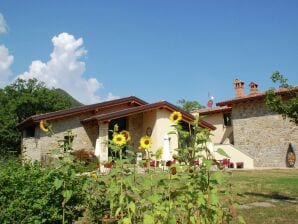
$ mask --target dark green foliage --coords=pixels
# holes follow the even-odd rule
[[[26,164],[22,165],[20,161],[16,159],[10,159],[6,160],[2,159],[0,163],[0,223],[61,223],[64,214],[65,223],[72,223],[71,220],[75,220],[80,216],[82,216],[82,211],[79,204],[83,203],[85,198],[82,189],[87,180],[85,176],[76,176],[70,167],[70,165],[65,164],[65,166],[54,169],[48,167],[46,168],[37,163],[31,164]],[[61,183],[61,186],[60,186],[56,183]]]
[[[56,92],[62,96],[65,96],[67,99],[68,97],[72,107],[77,107],[85,105],[81,103],[74,98],[68,93],[65,90],[58,88],[53,90],[57,91]]]
[[[14,83],[0,90],[0,153],[6,153],[9,151],[15,151],[19,152],[20,148],[20,133],[17,129],[17,124],[32,115],[73,107],[78,104],[73,104],[73,98],[71,98],[59,90],[46,88],[44,84],[35,79],[25,80],[17,79]]]
[[[293,87],[288,84],[287,85],[287,80],[283,75],[278,72],[274,72],[271,77],[272,80],[275,84],[275,82],[279,82],[280,84],[279,88],[288,88],[289,90],[289,94],[284,99],[280,96],[275,94],[274,89],[267,91],[266,96],[266,103],[272,111],[276,112],[283,115],[284,117],[288,117],[294,122],[298,125],[298,94],[297,87]]]
[[[196,109],[204,108],[203,107],[199,102],[195,101],[190,101],[183,99],[180,100],[178,100],[178,107],[179,107],[184,110],[188,112],[190,112]]]

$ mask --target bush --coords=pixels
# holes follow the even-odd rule
[[[70,223],[82,215],[82,210],[79,205],[81,205],[84,201],[84,193],[82,192],[83,186],[86,181],[86,177],[80,176],[76,176],[75,173],[67,172],[65,168],[61,169],[57,168],[42,167],[39,163],[28,164],[22,164],[20,160],[16,159],[3,160],[3,158],[0,163],[0,223],[50,223],[61,222],[64,217],[65,223]],[[65,196],[69,197],[70,193],[72,195],[67,202]],[[57,186],[60,179],[61,187]]]

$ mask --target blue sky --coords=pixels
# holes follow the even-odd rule
[[[215,97],[215,102],[234,97],[233,81],[236,77],[246,82],[246,92],[249,82],[256,81],[262,91],[275,85],[270,80],[271,73],[278,70],[286,76],[291,84],[298,85],[298,1],[293,0],[247,1],[232,0],[220,1],[175,1],[171,0],[131,1],[68,1],[64,0],[24,1],[11,0],[0,2],[0,12],[5,22],[5,32],[0,33],[0,45],[3,59],[12,56],[13,60],[4,60],[10,66],[0,69],[0,85],[7,84],[18,76],[26,78],[36,76],[51,86],[64,88],[78,99],[86,103],[132,95],[137,96],[149,102],[165,100],[175,103],[180,99],[196,100],[205,105],[208,99],[208,92]],[[67,59],[60,61],[58,60],[66,54]]]

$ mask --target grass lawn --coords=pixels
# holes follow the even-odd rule
[[[236,197],[239,204],[238,212],[242,215],[248,224],[270,223],[298,223],[298,169],[279,169],[274,170],[260,170],[246,171],[236,170],[231,172],[230,177],[234,191],[238,193]],[[262,202],[259,204],[254,202]]]

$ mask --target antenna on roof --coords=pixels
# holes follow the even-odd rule
[[[208,92],[208,96],[209,100],[208,99],[207,106],[208,108],[212,108],[213,104],[214,97],[209,93],[211,92]]]

